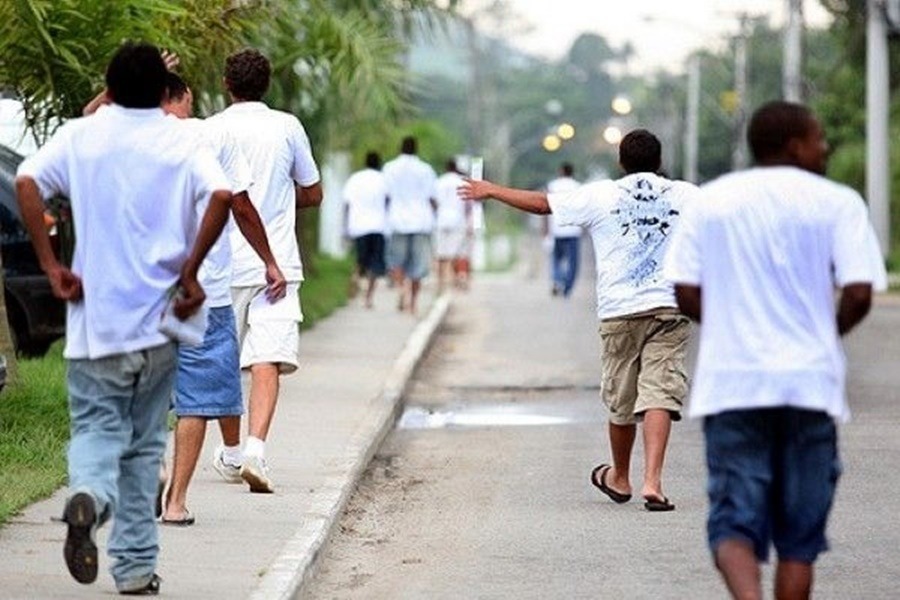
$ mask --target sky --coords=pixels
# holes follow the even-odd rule
[[[628,68],[635,73],[647,73],[662,69],[674,72],[682,71],[685,59],[694,48],[720,46],[738,30],[738,15],[743,12],[753,16],[768,16],[774,26],[783,24],[786,16],[786,0],[508,0],[510,5],[521,17],[523,22],[503,27],[512,31],[503,31],[505,39],[514,46],[536,55],[556,59],[565,54],[580,33],[589,32],[600,34],[616,49],[629,40],[636,49],[636,58]],[[830,17],[816,0],[804,0],[805,19],[809,26],[827,26]]]

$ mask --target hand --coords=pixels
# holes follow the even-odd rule
[[[267,284],[266,295],[267,299],[270,303],[274,303],[282,299],[286,296],[286,289],[287,283],[282,273],[275,263],[266,266],[266,280]]]
[[[167,50],[162,50],[161,55],[167,70],[172,72],[180,64],[180,60],[179,56],[175,53]]]
[[[176,317],[183,321],[198,311],[205,300],[206,296],[204,291],[195,277],[189,277],[182,275],[178,285],[179,291],[173,305],[173,310]]]
[[[475,180],[468,178],[464,178],[464,183],[457,188],[457,194],[461,199],[470,201],[475,200],[484,200],[491,196],[492,183],[482,180]]]
[[[47,274],[53,294],[58,298],[74,302],[82,299],[83,292],[81,279],[67,268],[57,264],[56,266],[48,270]]]

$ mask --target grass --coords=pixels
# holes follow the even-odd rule
[[[0,392],[0,464],[3,470],[4,482],[0,489],[0,525],[5,523],[27,505],[47,497],[66,482],[66,447],[69,436],[69,423],[65,382],[65,362],[62,356],[62,341],[56,343],[44,357],[33,359],[19,359],[19,381]],[[340,259],[318,256],[314,260],[314,266],[301,288],[304,317],[303,329],[308,329],[347,303],[350,275],[353,267],[351,259]]]

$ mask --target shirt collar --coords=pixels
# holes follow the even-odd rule
[[[114,103],[107,106],[106,110],[108,110],[115,114],[131,118],[153,118],[164,117],[165,113],[161,107],[147,108],[128,108]]]
[[[268,110],[268,106],[264,102],[258,101],[242,101],[240,102],[236,102],[227,107],[225,110],[229,112],[255,112],[264,110]]]

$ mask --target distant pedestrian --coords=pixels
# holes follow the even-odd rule
[[[445,171],[436,181],[434,195],[436,203],[435,252],[437,262],[439,294],[444,290],[448,279],[452,280],[454,287],[463,288],[467,281],[467,272],[461,269],[461,261],[467,260],[467,250],[473,235],[471,208],[472,204],[465,202],[458,197],[457,190],[463,181],[454,159],[449,159],[445,165]]]
[[[547,216],[548,224],[548,234],[552,240],[551,257],[552,295],[568,297],[573,289],[578,273],[580,261],[580,246],[583,229],[580,225],[563,224],[551,213]],[[558,177],[550,181],[547,186],[548,194],[566,193],[578,188],[581,184],[573,177],[574,169],[571,163],[565,162],[560,167]]]
[[[650,511],[669,511],[675,508],[662,491],[662,471],[672,420],[679,420],[687,385],[684,362],[690,324],[688,318],[678,312],[672,286],[662,278],[661,263],[672,232],[677,229],[682,209],[696,199],[699,190],[690,183],[668,180],[656,174],[661,164],[661,145],[649,131],[637,129],[625,136],[620,143],[619,162],[626,175],[620,179],[590,183],[564,193],[519,190],[468,179],[459,192],[466,199],[494,198],[516,208],[535,214],[553,214],[561,225],[578,225],[589,230],[594,246],[597,281],[597,313],[600,320],[602,381],[600,394],[609,411],[609,435],[613,464],[600,464],[591,473],[591,483],[618,504],[631,500],[630,464],[637,423],[642,421],[645,463],[642,493],[645,508]]]
[[[665,263],[665,275],[675,283],[678,302],[684,313],[701,323],[699,352],[690,415],[703,418],[709,480],[708,541],[716,563],[733,598],[762,599],[759,561],[766,561],[771,543],[779,554],[775,577],[775,598],[808,598],[812,592],[813,562],[827,547],[825,529],[840,472],[835,421],[849,416],[845,395],[845,363],[838,339],[863,319],[869,310],[873,288],[883,288],[885,275],[863,199],[853,190],[823,178],[829,149],[818,121],[805,106],[780,101],[767,104],[755,112],[748,127],[748,139],[757,167],[725,176],[704,186],[702,200],[688,210],[674,236]],[[835,288],[841,291],[835,316]]]
[[[433,197],[436,175],[432,167],[417,156],[417,140],[409,135],[402,140],[401,155],[386,163],[383,170],[387,181],[389,198],[388,225],[391,233],[388,245],[388,263],[392,279],[399,291],[398,309],[415,314],[422,280],[428,274],[431,260],[431,236],[433,231],[435,201]]]
[[[144,44],[125,44],[113,56],[105,76],[111,105],[95,115],[67,122],[44,147],[20,165],[17,181],[18,202],[41,264],[57,296],[68,301],[66,347],[71,435],[68,454],[70,494],[62,518],[69,526],[63,554],[70,573],[79,583],[92,583],[99,572],[95,529],[111,518],[115,521],[107,544],[117,591],[123,594],[157,594],[161,583],[156,571],[159,548],[154,508],[159,472],[167,436],[166,419],[176,373],[176,345],[159,330],[160,319],[176,284],[180,290],[174,297],[174,314],[182,320],[197,312],[206,297],[196,277],[200,264],[227,222],[231,196],[230,185],[211,151],[198,144],[190,126],[165,116],[160,107],[165,91],[167,69],[157,48]],[[56,262],[44,225],[42,200],[65,194],[71,201],[76,243],[71,270]],[[209,202],[198,232],[195,225],[197,204]]]
[[[232,294],[241,351],[240,367],[250,372],[248,434],[243,448],[240,475],[254,493],[273,493],[274,488],[265,455],[265,443],[273,420],[279,392],[281,375],[294,372],[299,366],[299,323],[302,318],[299,295],[303,272],[295,228],[297,209],[319,206],[322,199],[320,177],[305,130],[296,116],[269,108],[262,100],[271,79],[271,63],[257,50],[245,49],[226,58],[224,80],[232,104],[224,111],[209,118],[210,125],[231,133],[250,165],[252,181],[248,192],[262,219],[273,254],[288,283],[285,298],[275,303],[269,302],[265,266],[247,240],[237,231],[231,231],[232,261]]]
[[[377,152],[368,152],[366,156],[365,168],[352,174],[345,183],[343,190],[343,199],[345,206],[345,228],[347,236],[353,240],[356,258],[358,278],[366,280],[365,303],[366,308],[372,308],[377,278],[384,276],[386,272],[385,258],[388,196],[386,180],[381,170],[381,158]]]

